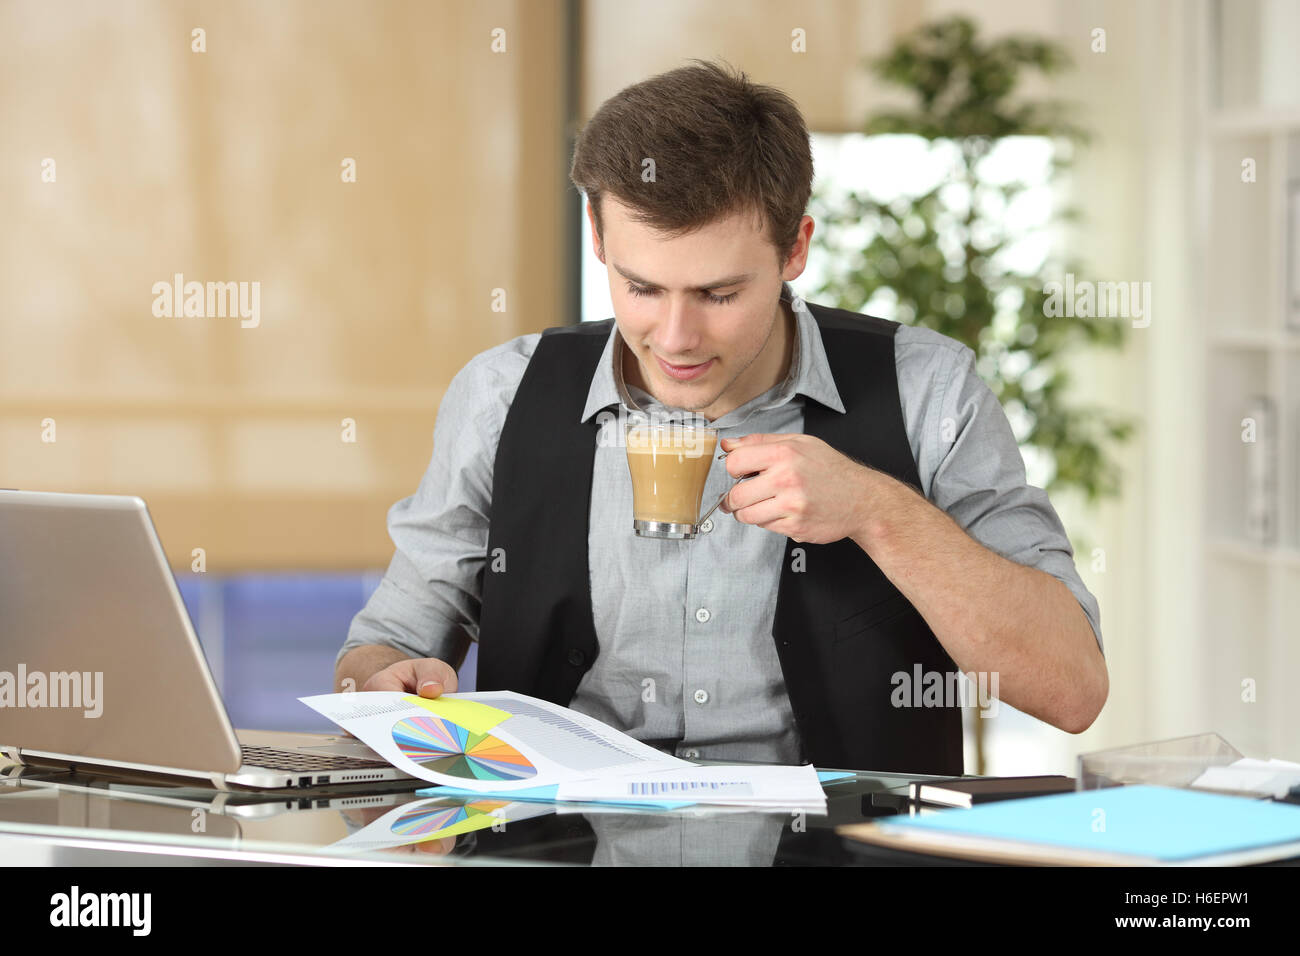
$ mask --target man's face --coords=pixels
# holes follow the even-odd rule
[[[782,270],[772,246],[752,217],[736,215],[715,222],[689,235],[669,240],[629,218],[630,209],[608,195],[603,199],[603,251],[591,227],[596,253],[607,266],[617,325],[630,354],[624,369],[625,377],[667,406],[696,411],[711,421],[776,385],[787,367],[790,339],[779,304],[782,282],[797,277],[803,270],[813,220],[805,215],[795,252]]]

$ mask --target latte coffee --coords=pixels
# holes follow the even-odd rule
[[[713,429],[671,423],[667,424],[629,424],[626,430],[627,459],[632,482],[634,530],[638,535],[652,537],[693,538],[698,530],[696,523],[700,510],[703,492],[713,460],[718,433]]]

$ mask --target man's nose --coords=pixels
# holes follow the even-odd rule
[[[700,343],[704,317],[698,306],[685,297],[668,299],[666,310],[659,332],[659,344],[662,355],[674,359],[681,360],[695,355]]]

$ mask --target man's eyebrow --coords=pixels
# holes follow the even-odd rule
[[[703,292],[737,284],[754,278],[753,272],[726,277],[704,285],[698,286],[689,291]],[[619,265],[611,261],[613,268],[627,279],[644,287],[658,289],[663,288],[656,284],[640,277]]]

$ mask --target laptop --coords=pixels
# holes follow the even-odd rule
[[[426,800],[411,791],[428,783],[413,779],[411,789],[398,789],[398,784],[357,784],[313,790],[253,789],[220,790],[198,784],[162,782],[158,777],[137,781],[114,776],[83,774],[73,771],[11,764],[0,766],[0,812],[6,820],[12,819],[13,804],[4,802],[4,797],[19,794],[30,797],[39,792],[49,797],[48,802],[31,801],[39,806],[60,805],[56,820],[45,813],[17,818],[24,822],[60,822],[65,816],[61,808],[66,801],[75,806],[98,797],[97,810],[79,815],[100,820],[101,828],[118,829],[120,808],[131,804],[137,812],[128,811],[129,821],[141,821],[143,830],[162,831],[149,817],[148,807],[159,808],[156,819],[160,825],[173,818],[166,816],[172,809],[181,810],[186,832],[191,832],[192,811],[199,808],[207,814],[246,820],[259,820],[284,814],[332,810],[346,813],[363,812]]]
[[[17,763],[134,778],[184,782],[222,789],[277,789],[420,781],[397,769],[355,738],[320,734],[235,730],[230,722],[144,501],[140,497],[0,490],[0,752]]]

